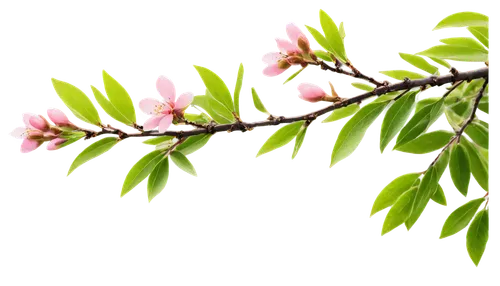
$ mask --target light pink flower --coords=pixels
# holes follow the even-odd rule
[[[13,130],[10,134],[14,137],[19,139],[23,139],[21,146],[21,152],[26,153],[34,150],[42,144],[44,140],[44,133],[50,130],[50,125],[43,117],[39,115],[32,114],[26,113],[28,114],[23,114],[23,120],[26,127],[19,127]]]
[[[56,150],[60,148],[62,146],[59,146],[67,141],[67,139],[61,138],[55,138],[50,141],[47,146],[47,150]]]
[[[68,119],[66,115],[61,111],[57,109],[48,109],[47,112],[49,119],[55,124],[60,127],[75,127]]]
[[[275,76],[280,74],[294,64],[299,64],[301,61],[301,57],[303,53],[309,53],[309,42],[305,35],[300,30],[295,24],[291,23],[286,26],[287,34],[290,40],[286,40],[277,38],[276,40],[279,51],[266,54],[262,59],[268,66],[263,71],[264,75],[269,76]],[[288,57],[295,57],[293,61]]]
[[[164,100],[160,101],[155,99],[147,98],[142,100],[139,104],[140,109],[145,113],[152,116],[144,123],[143,130],[150,130],[158,127],[160,133],[166,132],[173,120],[174,116],[183,116],[184,111],[191,103],[193,99],[193,94],[188,92],[181,94],[176,101],[176,94],[174,85],[169,79],[161,75],[156,82],[156,86],[158,91]]]
[[[317,102],[322,100],[327,94],[326,92],[316,85],[308,83],[303,83],[298,86],[299,93],[300,91],[299,97],[304,100],[306,101],[313,102]]]

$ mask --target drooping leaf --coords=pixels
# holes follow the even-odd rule
[[[387,106],[388,102],[376,103],[372,102],[359,110],[344,126],[340,132],[332,152],[330,167],[349,156],[355,150],[362,140],[366,131],[369,127],[377,118]]]
[[[478,199],[472,200],[453,211],[446,220],[443,226],[441,233],[440,238],[444,238],[455,234],[466,227],[470,222],[476,213],[481,204],[486,200],[483,197]]]
[[[263,104],[258,95],[255,89],[256,88],[252,88],[252,95],[253,101],[255,108],[261,112],[268,114],[270,114],[269,113]]]
[[[443,111],[444,100],[442,99],[434,103],[427,105],[417,112],[414,115],[406,125],[402,129],[397,138],[395,147],[393,148],[395,149],[407,143],[416,138],[427,130],[441,115]]]
[[[293,79],[302,72],[305,68],[306,67],[304,67],[300,69],[293,74],[288,78],[287,79],[283,84],[285,84]]]
[[[410,173],[401,176],[395,179],[384,188],[377,197],[373,205],[370,216],[374,215],[375,213],[388,207],[394,204],[394,203],[404,192],[408,191],[419,177],[421,173]]]
[[[451,38],[448,38],[439,40],[443,43],[450,45],[460,46],[473,48],[481,50],[487,51],[479,42],[469,37],[455,37]]]
[[[458,46],[452,45],[439,45],[430,48],[424,51],[417,53],[418,55],[422,55],[430,57],[459,61],[472,62],[484,62],[488,61],[488,52],[480,49],[476,49],[471,47]]]
[[[465,130],[465,133],[477,144],[482,147],[486,149],[488,149],[489,145],[489,129],[486,127],[478,123],[474,122],[473,122],[467,126]]]
[[[123,184],[122,189],[121,195],[122,197],[126,194],[141,182],[153,171],[156,166],[162,159],[165,155],[165,152],[161,150],[155,150],[146,155],[137,162],[131,169],[127,175]]]
[[[224,124],[231,123],[235,120],[234,119],[228,110],[221,104],[208,95],[200,95],[194,97],[192,104],[198,106],[202,108],[218,123]]]
[[[454,133],[447,131],[441,130],[426,133],[407,143],[394,149],[403,152],[417,154],[423,154],[435,151],[440,149],[444,147],[451,139],[454,135]]]
[[[488,180],[489,169],[489,165],[487,159],[480,153],[479,149],[480,147],[470,142],[465,138],[461,136],[460,143],[463,143],[467,150],[467,154],[469,155],[471,172],[478,183],[485,191],[488,191],[489,179]]]
[[[101,122],[97,111],[94,106],[90,100],[81,90],[70,84],[62,81],[57,80],[53,78],[52,83],[58,95],[65,104],[72,112],[76,117],[86,122],[99,126]]]
[[[325,119],[321,123],[326,123],[336,121],[350,116],[354,114],[358,111],[360,110],[360,106],[357,104],[351,104],[349,106],[337,109],[334,109],[332,113]]]
[[[439,184],[438,187],[436,191],[432,197],[431,198],[433,201],[444,206],[448,205],[447,204],[445,195],[443,190],[441,186]]]
[[[467,234],[466,243],[468,252],[470,257],[476,266],[478,265],[480,261],[485,250],[486,246],[489,236],[489,209],[485,209],[478,212],[469,227]]]
[[[436,173],[437,179],[439,181],[445,171],[448,166],[450,158],[450,152],[451,154],[450,148],[448,148],[442,152],[439,156],[437,160],[434,165]]]
[[[240,116],[239,103],[240,93],[243,81],[244,69],[243,64],[241,63],[238,70],[237,79],[234,92],[234,103],[235,111],[238,116]]]
[[[436,191],[438,187],[438,179],[435,166],[431,166],[426,172],[423,178],[421,183],[418,188],[415,198],[412,212],[409,218],[405,222],[407,229],[410,230],[422,213],[430,199]]]
[[[424,107],[431,104],[435,103],[441,99],[441,97],[432,97],[430,98],[423,99],[419,101],[418,101],[416,105],[415,110],[416,114],[418,112]]]
[[[107,72],[103,71],[103,79],[106,93],[108,97],[109,101],[116,109],[125,118],[130,122],[135,123],[136,119],[135,111],[133,103],[128,93],[115,79],[110,76]]]
[[[159,136],[154,138],[148,139],[142,142],[143,143],[149,145],[157,145],[166,141],[172,140],[175,137],[173,136]]]
[[[295,139],[295,143],[294,150],[292,155],[292,159],[294,159],[300,149],[305,137],[307,131],[308,125],[305,123],[304,123],[299,130]]]
[[[480,110],[486,113],[489,113],[489,96],[483,96],[480,101],[480,102],[478,106],[479,110]]]
[[[488,20],[489,22],[488,16],[479,13],[473,12],[460,12],[451,15],[445,18],[440,22],[437,25],[433,30],[437,30],[443,28],[458,27],[477,26],[488,27]]]
[[[352,86],[365,91],[372,91],[376,88],[375,87],[367,84],[361,83],[360,83],[354,82],[356,83],[351,83]]]
[[[467,195],[470,178],[471,173],[470,166],[469,156],[466,148],[461,144],[457,144],[452,148],[451,155],[449,164],[450,170],[450,174],[453,182],[456,188],[465,196]]]
[[[214,99],[222,104],[226,108],[231,112],[234,111],[234,106],[232,98],[230,93],[226,85],[222,79],[216,74],[210,70],[206,68],[199,66],[194,66],[198,72],[204,83],[206,87],[210,92]]]
[[[93,86],[91,86],[94,96],[101,107],[103,108],[106,113],[116,120],[123,123],[128,125],[132,125],[134,123],[129,120],[115,108],[115,107],[98,89]]]
[[[178,151],[174,151],[170,153],[170,157],[175,164],[182,170],[193,176],[198,176],[194,167],[184,154]]]
[[[296,136],[303,125],[304,121],[300,121],[291,123],[281,128],[272,135],[264,144],[258,152],[257,157],[264,154],[286,145]]]
[[[489,31],[488,27],[468,27],[468,30],[484,45],[488,48],[489,48]]]
[[[396,135],[401,129],[404,125],[410,115],[415,103],[415,99],[418,92],[416,91],[411,91],[406,94],[397,100],[388,110],[384,118],[381,129],[380,140],[380,149],[382,153],[386,147],[389,143]]]
[[[343,62],[347,62],[347,57],[345,51],[344,44],[342,38],[336,25],[327,13],[320,9],[320,21],[325,37],[329,44],[333,49],[333,53]]]
[[[396,80],[404,80],[406,77],[410,79],[414,79],[425,78],[427,75],[420,73],[416,71],[404,68],[379,68],[378,71],[379,74],[389,79]]]
[[[185,142],[181,143],[180,145],[176,147],[176,150],[186,155],[193,153],[203,147],[208,142],[212,135],[213,134],[201,134],[199,135],[191,136],[187,138]]]
[[[158,163],[149,176],[148,181],[147,189],[148,197],[149,202],[162,191],[165,187],[168,179],[169,173],[169,161],[167,156]]]
[[[415,186],[401,195],[394,204],[389,211],[385,219],[382,229],[382,236],[405,222],[411,214],[414,200],[416,195],[417,189]]]
[[[101,155],[111,149],[119,140],[115,137],[108,137],[100,140],[90,145],[77,156],[70,167],[67,175],[71,174],[76,168],[88,161]]]
[[[430,64],[423,58],[419,56],[410,54],[403,53],[399,53],[400,57],[407,62],[416,67],[422,70],[434,75],[434,74],[438,73],[438,68]]]

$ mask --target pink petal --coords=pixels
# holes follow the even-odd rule
[[[192,93],[188,92],[181,94],[175,103],[175,107],[174,110],[178,111],[182,111],[186,109],[191,103],[193,100],[194,95]]]
[[[283,53],[287,54],[289,53],[300,52],[300,50],[294,45],[290,42],[286,40],[280,39],[276,39],[277,45],[279,50]]]
[[[21,145],[21,152],[23,153],[27,153],[32,151],[39,147],[42,143],[42,142],[36,140],[28,139],[24,139]]]
[[[43,131],[45,131],[49,129],[49,125],[47,121],[41,116],[37,115],[29,117],[29,121],[30,125],[34,127],[36,129]]]
[[[291,23],[286,26],[287,34],[291,41],[295,46],[298,46],[298,39],[301,38],[308,43],[309,43],[307,38],[306,37],[302,32],[295,24]]]
[[[278,62],[278,60],[279,60],[283,57],[281,53],[277,52],[271,52],[266,54],[265,54],[262,59],[263,62],[270,65],[270,64],[274,64]]]
[[[283,73],[286,69],[281,69],[279,68],[277,63],[268,66],[263,70],[263,74],[270,77],[279,75],[279,74]]]
[[[25,127],[17,127],[17,128],[13,130],[10,134],[12,136],[17,139],[23,139],[27,137],[28,133],[28,129]]]
[[[71,124],[66,115],[61,111],[57,109],[49,109],[48,111],[47,109],[47,114],[50,120],[55,124],[59,126],[66,126]]]
[[[168,102],[175,102],[175,89],[174,85],[171,80],[170,80],[164,76],[160,76],[157,80],[156,85],[158,91],[163,98]]]
[[[162,133],[167,131],[171,124],[173,119],[173,115],[171,114],[167,114],[169,115],[164,116],[163,120],[162,118],[159,124],[159,132]]]
[[[47,150],[56,150],[60,148],[60,145],[67,141],[67,139],[59,138],[55,138],[50,141],[47,146]]]
[[[167,115],[161,114],[157,115],[155,115],[151,117],[144,123],[143,128],[145,130],[151,130],[157,127],[162,119]]]
[[[30,129],[31,129],[35,128],[30,124],[29,120],[30,122],[31,117],[36,116],[37,116],[37,115],[30,113],[26,113],[24,114],[23,115],[23,121],[26,127]]]
[[[165,104],[155,99],[150,98],[146,98],[146,99],[141,100],[139,104],[140,109],[145,113],[149,115],[157,114],[157,112],[162,110],[161,106]]]
[[[304,100],[311,102],[316,102],[322,100],[322,99],[326,94],[321,88],[316,85],[308,83],[303,83],[298,86],[298,89],[300,93],[299,97]]]

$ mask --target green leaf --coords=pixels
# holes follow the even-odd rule
[[[169,161],[167,156],[159,162],[149,176],[148,181],[147,189],[148,197],[149,202],[163,190],[166,186],[169,174]]]
[[[486,113],[489,113],[489,96],[483,96],[481,99],[479,104],[478,107],[480,110]]]
[[[444,206],[448,205],[447,204],[445,195],[443,190],[441,186],[439,185],[438,184],[438,188],[434,194],[431,198],[433,201]]]
[[[352,104],[350,105],[342,108],[336,109],[334,109],[332,113],[325,119],[321,122],[323,123],[327,123],[332,122],[351,116],[360,110],[360,108],[359,104]]]
[[[358,83],[354,82],[356,83],[351,83],[352,86],[365,91],[369,91],[369,92],[374,90],[376,88],[372,86],[367,84],[362,83]]]
[[[115,107],[98,89],[93,86],[91,86],[94,96],[99,104],[104,110],[106,113],[116,120],[123,123],[127,125],[131,125],[134,123],[129,120],[115,108]]]
[[[70,167],[67,175],[71,174],[76,168],[90,160],[99,156],[111,149],[119,140],[115,137],[108,137],[100,140],[90,145],[77,156]]]
[[[65,104],[72,112],[76,117],[84,121],[95,125],[100,126],[100,119],[97,111],[92,103],[88,97],[80,90],[74,86],[68,83],[61,81],[57,80],[53,78],[52,83],[58,95]]]
[[[192,104],[198,106],[202,108],[218,123],[224,124],[231,123],[235,120],[232,118],[232,114],[221,104],[210,96],[206,95],[200,95],[194,97]]]
[[[467,195],[469,182],[470,182],[470,173],[471,175],[469,156],[466,148],[462,144],[458,144],[453,147],[452,151],[449,164],[450,168],[450,174],[453,182],[457,189],[465,196]]]
[[[454,135],[454,133],[447,131],[440,130],[426,133],[407,143],[394,149],[403,152],[417,154],[423,154],[435,151],[440,149],[444,147],[451,139]]]
[[[306,25],[306,27],[311,34],[318,43],[319,44],[327,51],[331,52],[331,53],[335,54],[335,52],[333,48],[324,36],[319,31],[312,27]]]
[[[206,87],[210,92],[214,99],[222,104],[226,108],[230,111],[234,111],[234,107],[231,95],[226,85],[222,79],[216,74],[210,70],[206,68],[199,66],[194,66],[198,72],[204,83]]]
[[[435,103],[441,99],[441,97],[432,97],[430,98],[423,99],[419,101],[418,101],[416,105],[415,112],[419,112],[422,108],[428,105]]]
[[[488,51],[477,41],[469,37],[455,37],[451,38],[448,38],[440,40],[443,43],[450,45],[460,46],[473,48],[481,50],[482,50],[486,52]]]
[[[397,200],[391,208],[388,213],[385,219],[382,229],[382,236],[405,222],[411,214],[414,200],[416,195],[417,189],[418,188],[414,187],[402,194]]]
[[[294,150],[292,155],[292,159],[294,159],[300,149],[302,144],[305,137],[308,126],[305,122],[301,127],[297,134],[295,141],[295,143]]]
[[[486,246],[489,236],[489,209],[478,211],[468,230],[467,234],[466,243],[468,252],[470,257],[476,266],[478,265],[485,250]]]
[[[308,68],[298,68],[288,74],[283,80],[282,84],[281,82],[281,87],[286,87],[288,86],[297,79],[298,79],[300,75],[304,73],[307,69]]]
[[[264,116],[270,112],[269,108],[268,108],[264,102],[264,99],[255,85],[254,87],[254,85],[248,88],[248,97],[250,100],[250,105],[251,103],[253,109],[258,112],[260,116]]]
[[[478,199],[472,200],[453,211],[446,220],[443,226],[441,233],[440,238],[444,238],[453,235],[457,233],[466,227],[470,222],[481,205],[485,200],[483,197]]]
[[[417,53],[419,55],[423,55],[425,56],[458,61],[473,62],[484,62],[488,61],[488,52],[485,52],[484,50],[468,47],[449,45],[439,45],[430,48],[424,51]]]
[[[437,58],[433,57],[429,57],[430,59],[439,64],[447,68],[451,68],[451,65],[447,62],[444,60]]]
[[[487,159],[480,153],[478,146],[474,144],[469,142],[465,137],[461,137],[460,142],[467,148],[467,152],[469,156],[470,162],[470,167],[472,174],[480,186],[486,191],[488,191],[488,184],[489,186],[488,178],[489,168]]]
[[[127,175],[123,184],[122,189],[121,195],[122,197],[126,194],[141,182],[153,171],[156,166],[162,159],[165,155],[165,152],[162,150],[156,150],[146,155],[137,162],[131,169]]]
[[[437,25],[433,30],[436,30],[444,28],[457,27],[480,26],[488,27],[488,21],[489,21],[488,17],[482,14],[473,12],[459,12],[461,13],[456,13],[449,16],[445,18],[440,22]]]
[[[264,144],[258,152],[257,157],[261,155],[269,152],[286,145],[296,136],[303,125],[304,121],[297,122],[286,125],[273,134]]]
[[[487,149],[489,148],[489,129],[486,127],[478,123],[474,122],[473,122],[467,126],[465,130],[465,132],[475,143],[484,148]]]
[[[376,103],[372,102],[359,110],[344,126],[340,132],[334,147],[332,154],[330,167],[349,156],[355,150],[362,140],[366,131],[369,127],[377,118],[387,106],[388,102]]]
[[[401,176],[397,178],[387,185],[380,193],[377,197],[373,205],[370,216],[372,216],[379,211],[384,209],[394,204],[399,197],[405,192],[409,190],[412,186],[418,179],[421,173],[410,173]]]
[[[450,148],[448,148],[442,152],[438,158],[438,159],[434,165],[435,167],[437,178],[438,182],[439,181],[447,167],[449,163],[450,157]]]
[[[106,93],[108,97],[111,104],[129,121],[133,123],[136,122],[136,118],[135,111],[132,100],[127,92],[115,79],[110,76],[107,72],[103,71],[103,79]]]
[[[418,79],[425,78],[425,76],[414,72],[403,70],[389,70],[379,72],[390,77],[394,78],[398,80],[404,80],[405,78],[414,79]]]
[[[329,54],[329,53],[326,52],[321,50],[314,50],[313,52],[316,56],[324,61],[331,62],[333,62],[333,60]]]
[[[189,161],[185,155],[178,151],[173,151],[170,155],[171,158],[174,163],[182,170],[194,176],[198,176],[193,166],[190,161]]]
[[[142,142],[143,143],[149,145],[157,145],[166,141],[172,140],[175,137],[173,136],[159,136],[154,138],[148,139]]]
[[[386,147],[389,143],[403,127],[407,120],[410,115],[415,103],[415,98],[419,91],[411,91],[406,94],[397,100],[388,110],[384,118],[381,129],[380,140],[380,149],[382,153]]]
[[[489,48],[489,31],[488,27],[468,27],[469,32],[475,36],[480,42],[488,48]]]
[[[409,218],[404,223],[409,231],[422,213],[430,199],[436,191],[438,187],[438,182],[439,180],[437,175],[435,166],[431,166],[426,172],[423,178],[421,183],[418,188],[414,203],[412,212]]]
[[[178,151],[186,155],[193,153],[203,147],[208,142],[212,135],[213,134],[202,134],[193,136],[187,138],[185,142],[181,143],[176,149],[176,151]]]
[[[444,100],[442,99],[432,104],[428,105],[424,107],[414,115],[406,125],[402,129],[397,138],[396,144],[394,150],[416,138],[421,134],[425,132],[441,115],[443,111]]]
[[[334,54],[343,62],[347,62],[347,57],[345,51],[344,44],[342,38],[336,25],[327,13],[320,9],[320,22],[327,41],[333,49]]]
[[[211,120],[211,118],[206,114],[205,113],[197,114],[184,113],[184,118],[189,121],[201,124],[209,123]]]
[[[339,26],[339,32],[340,36],[342,39],[343,41],[344,39],[346,35],[345,36],[345,31],[343,22],[341,22]]]
[[[238,116],[240,116],[239,103],[240,93],[243,81],[244,69],[242,62],[239,67],[238,72],[237,79],[234,92],[234,103],[235,111]]]
[[[438,73],[438,68],[430,64],[423,58],[415,55],[403,53],[399,53],[400,57],[407,62],[414,66],[431,74],[434,74]]]

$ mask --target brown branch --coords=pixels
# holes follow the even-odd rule
[[[196,135],[209,133],[213,134],[218,132],[229,131],[227,132],[238,131],[248,131],[257,127],[270,126],[300,121],[304,120],[309,121],[313,121],[318,117],[334,110],[348,106],[352,104],[358,104],[364,100],[375,96],[379,96],[391,92],[405,90],[428,85],[432,87],[460,81],[470,81],[476,79],[488,77],[489,67],[482,68],[465,72],[457,72],[440,76],[431,76],[423,79],[407,80],[392,84],[379,86],[372,91],[335,103],[326,107],[310,113],[298,116],[289,117],[279,116],[273,116],[264,121],[250,122],[244,122],[238,121],[228,124],[209,124],[202,128],[197,128],[192,130],[180,131],[168,131],[161,133],[157,131],[146,131],[139,133],[123,133],[120,138],[124,139],[128,137],[137,137],[174,136],[178,138],[185,138]],[[90,138],[104,134],[117,134],[117,130],[111,130],[103,129],[102,131],[94,132]]]

